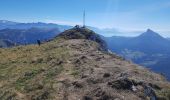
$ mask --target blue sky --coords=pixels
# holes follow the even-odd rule
[[[120,31],[125,32],[129,32],[144,31],[148,28],[149,28],[161,33],[165,36],[169,36],[170,32],[169,27],[170,29],[170,0],[0,0],[0,19],[7,20],[9,20],[21,22],[39,22],[37,21],[46,22],[50,22],[62,24],[67,24],[71,25],[80,24],[82,23],[82,13],[85,8],[87,15],[87,25],[94,26],[100,28],[114,28]]]

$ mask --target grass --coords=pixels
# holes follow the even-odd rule
[[[64,61],[68,59],[69,57],[69,53],[67,48],[58,46],[57,44],[61,44],[63,40],[62,39],[58,39],[41,45],[42,46],[35,45],[21,46],[8,49],[0,49],[0,59],[1,57],[0,64],[0,92],[4,94],[0,94],[0,99],[6,99],[14,96],[15,92],[16,91],[17,91],[24,94],[25,95],[30,92],[36,92],[37,90],[38,95],[40,91],[38,90],[46,91],[46,89],[51,88],[51,86],[47,84],[53,84],[57,80],[53,80],[54,78],[65,70],[63,65],[57,65],[57,63],[52,63],[54,62],[58,62],[58,60]],[[16,90],[10,93],[10,89]]]
[[[49,69],[47,75],[46,74],[47,78],[51,78],[59,74],[64,70],[63,66],[59,66],[53,69]]]
[[[15,85],[16,89],[18,90],[22,90],[27,83],[28,85],[29,80],[30,80],[36,76],[38,74],[42,72],[41,70],[34,70],[27,72],[23,75],[25,76],[22,76],[16,80]]]

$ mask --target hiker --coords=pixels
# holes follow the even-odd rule
[[[41,41],[39,40],[37,40],[38,45],[40,46],[41,45]]]

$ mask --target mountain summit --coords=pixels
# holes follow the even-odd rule
[[[102,47],[100,40],[101,41],[95,33],[88,29],[84,28],[73,28],[65,31],[51,41],[41,44],[41,46],[35,45],[21,46],[13,48],[5,49],[0,49],[0,99],[5,100],[126,100],[146,100],[149,98],[156,98],[166,99],[170,93],[170,85],[163,76],[150,71],[142,67],[127,61],[120,57],[115,54],[104,51],[100,48]]]
[[[93,31],[87,28],[76,26],[74,28],[67,30],[61,33],[58,37],[61,37],[65,39],[85,39],[94,41],[100,44],[101,45],[101,49],[105,51],[107,51],[107,46],[104,40],[101,39],[100,36]]]
[[[157,33],[149,29],[147,31],[136,37],[131,39],[131,41],[129,41],[129,45],[131,45],[131,47],[138,48],[138,51],[142,51],[144,50],[145,52],[150,52],[150,53],[151,54],[154,52],[157,53],[155,52],[160,53],[161,51],[165,51],[163,52],[165,53],[169,52],[170,44],[169,46],[170,42],[168,40]],[[147,49],[144,48],[148,47],[147,48]],[[152,51],[151,53],[150,51]],[[148,49],[150,50],[147,50]]]
[[[149,29],[147,29],[147,32],[155,32],[153,30]]]
[[[153,39],[163,39],[163,37],[157,33],[150,29],[146,29],[148,30],[139,36],[140,38]]]

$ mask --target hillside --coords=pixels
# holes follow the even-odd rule
[[[149,96],[156,94],[159,99],[164,100],[170,98],[170,84],[166,81],[164,77],[158,74],[152,72],[142,67],[127,61],[120,57],[115,54],[109,53],[104,49],[106,49],[102,41],[93,31],[83,28],[72,28],[74,29],[67,30],[54,39],[41,45],[42,46],[35,45],[21,46],[8,49],[0,49],[0,100],[149,100]],[[154,92],[149,91],[148,89],[153,89]],[[144,96],[148,93],[148,97]]]

